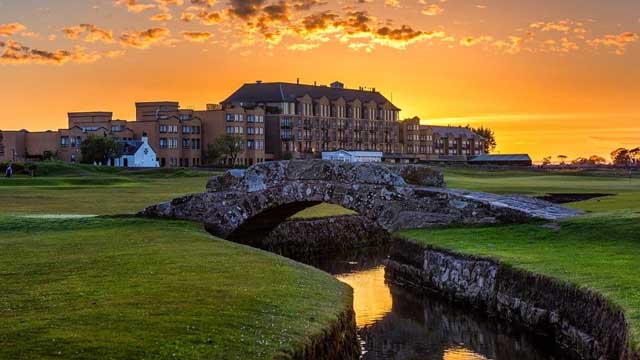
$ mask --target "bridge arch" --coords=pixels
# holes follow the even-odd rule
[[[193,220],[204,223],[208,231],[217,236],[225,238],[236,238],[250,235],[254,236],[263,234],[303,209],[321,203],[331,203],[353,210],[389,231],[411,228],[421,228],[454,224],[490,224],[522,221],[534,217],[548,219],[555,219],[575,215],[576,211],[531,198],[502,196],[445,189],[441,174],[426,167],[414,166],[395,166],[380,164],[357,164],[313,160],[270,162],[255,165],[246,170],[232,170],[209,180],[206,193],[189,195],[169,202],[152,206],[142,211],[142,215]]]

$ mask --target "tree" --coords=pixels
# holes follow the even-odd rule
[[[484,138],[484,146],[483,151],[488,154],[494,151],[497,146],[497,143],[494,131],[487,127],[481,126],[477,128],[473,128],[468,125],[466,127],[473,132],[480,136]]]
[[[633,161],[632,155],[628,149],[624,148],[619,148],[615,150],[611,153],[611,155],[612,161],[614,165],[623,166],[630,166],[632,163],[632,159]]]
[[[207,149],[205,153],[205,162],[209,165],[214,165],[218,163],[219,161],[223,156],[222,152],[217,143],[215,144],[208,144]]]
[[[82,156],[82,162],[87,163],[96,163],[104,165],[117,156],[119,150],[119,146],[115,139],[111,137],[90,136],[82,142],[80,148]]]
[[[579,157],[575,159],[570,162],[574,165],[585,165],[589,164],[589,160],[587,158],[581,157]]]
[[[557,158],[559,159],[560,165],[565,165],[565,160],[569,157],[565,155],[560,154],[562,155],[558,155]]]
[[[588,162],[594,165],[602,165],[607,163],[606,159],[597,155],[592,155],[588,160],[590,161]]]
[[[550,156],[543,158],[542,163],[543,166],[547,166],[551,165],[552,161],[552,157]]]
[[[629,150],[629,154],[633,162],[633,163],[637,164],[640,163],[640,147],[636,147],[636,148]]]
[[[230,160],[231,165],[234,166],[236,165],[236,161],[239,154],[244,151],[244,137],[239,135],[226,134],[219,137],[216,141],[216,146],[219,150],[221,155]]]

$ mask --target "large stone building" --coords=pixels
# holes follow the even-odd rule
[[[53,154],[59,159],[70,162],[81,161],[80,144],[90,136],[110,136],[123,141],[139,140],[147,134],[149,143],[156,153],[161,167],[191,167],[205,164],[207,149],[221,134],[233,134],[242,137],[244,147],[234,165],[250,165],[270,160],[297,158],[320,158],[323,151],[349,150],[382,152],[385,161],[402,162],[433,161],[465,161],[482,153],[484,139],[465,128],[421,125],[418,118],[399,121],[400,109],[374,89],[347,89],[339,81],[327,86],[277,82],[265,83],[259,81],[242,86],[220,104],[209,104],[204,110],[182,109],[178,102],[136,102],[136,117],[134,121],[114,119],[112,112],[74,112],[68,114],[68,128],[55,131],[40,132],[18,131],[0,131],[0,161],[20,161],[45,158]]]
[[[466,161],[472,157],[484,154],[485,139],[465,127],[438,126],[422,125],[419,118],[415,118],[403,120],[400,124],[400,136],[403,147],[403,152],[407,157],[411,155],[419,161]]]
[[[265,109],[266,129],[266,151],[278,159],[285,158],[301,158],[320,157],[322,151],[334,151],[338,149],[380,151],[389,154],[402,152],[398,122],[400,109],[375,90],[353,89],[346,89],[342,83],[335,82],[328,86],[307,85],[277,82],[273,83],[257,83],[244,85],[221,103],[225,107],[229,106],[250,107],[261,107]]]

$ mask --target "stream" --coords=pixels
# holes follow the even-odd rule
[[[363,352],[362,359],[378,360],[382,359],[469,360],[484,360],[488,359],[501,360],[546,360],[563,358],[552,343],[511,327],[458,305],[449,304],[436,296],[419,296],[386,280],[384,262],[387,251],[378,249],[356,255],[338,256],[329,256],[305,262],[332,274],[339,280],[350,285],[354,290],[354,309]]]

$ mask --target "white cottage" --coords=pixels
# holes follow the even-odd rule
[[[147,136],[143,136],[141,140],[137,141],[122,141],[121,144],[120,156],[116,158],[114,163],[116,167],[135,168],[148,168],[159,167],[159,164],[156,153],[150,145],[149,145]]]
[[[357,162],[363,162],[367,163],[376,162],[382,162],[383,152],[371,151],[358,151],[336,150],[338,151],[326,152],[322,152],[322,159],[325,160],[335,161],[350,162],[350,163]]]

